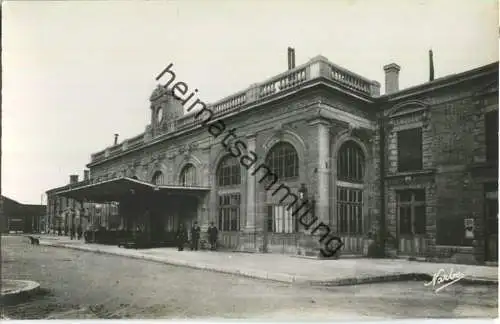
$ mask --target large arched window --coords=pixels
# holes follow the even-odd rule
[[[240,192],[236,192],[232,189],[230,193],[226,192],[220,193],[218,197],[218,210],[219,214],[218,223],[219,230],[224,231],[240,231]],[[240,161],[231,155],[227,155],[220,161],[217,171],[217,186],[222,187],[237,186],[241,184]]]
[[[347,141],[340,148],[337,155],[337,188],[337,216],[338,232],[342,234],[358,235],[363,233],[364,226],[363,221],[363,186],[365,159],[363,152],[357,143],[353,141]]]
[[[217,185],[220,187],[238,185],[242,184],[241,183],[240,162],[234,157],[230,155],[225,156],[219,164],[217,172]]]
[[[364,172],[364,168],[365,160],[364,155],[361,149],[358,144],[353,141],[348,141],[342,145],[339,151],[337,161],[337,176],[338,180],[359,183],[363,183]]]
[[[163,185],[164,183],[164,176],[162,172],[160,171],[156,171],[158,172],[155,172],[152,178],[152,183],[156,185]]]
[[[284,142],[280,142],[272,147],[268,154],[266,158],[266,164],[271,170],[280,180],[290,178],[297,177],[299,174],[299,162],[298,155],[295,149],[291,144]]]
[[[180,182],[182,186],[192,186],[196,185],[196,170],[193,164],[188,164],[182,169],[180,177]]]

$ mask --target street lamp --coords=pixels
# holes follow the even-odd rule
[[[301,183],[301,186],[298,191],[299,195],[299,199],[302,201],[307,200],[307,188],[305,187],[305,183]]]

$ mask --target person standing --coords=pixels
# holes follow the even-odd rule
[[[74,224],[72,226],[71,224],[70,234],[71,240],[76,239],[76,228]]]
[[[187,232],[182,223],[180,223],[176,234],[176,242],[178,249],[178,251],[183,251],[185,242],[187,241]]]
[[[195,221],[191,229],[191,250],[198,250],[200,235],[200,228],[198,225],[197,221]]]
[[[82,238],[82,227],[80,223],[77,228],[78,241],[79,240]]]
[[[212,251],[216,250],[217,246],[218,235],[218,231],[217,227],[215,227],[213,222],[211,222],[207,232],[209,232],[208,233],[210,248]]]

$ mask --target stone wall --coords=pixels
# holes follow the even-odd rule
[[[498,100],[488,99],[478,102],[476,93],[491,84],[497,76],[491,73],[491,76],[476,79],[453,86],[427,92],[383,105],[388,126],[386,130],[386,161],[388,178],[386,182],[387,225],[391,233],[396,233],[397,217],[395,190],[421,187],[426,189],[426,235],[422,253],[430,257],[445,258],[452,258],[454,253],[458,253],[449,246],[463,246],[460,253],[470,253],[474,241],[465,239],[464,218],[481,218],[483,211],[483,200],[484,182],[496,180],[496,173],[484,171],[484,166],[476,166],[484,172],[478,172],[483,176],[475,176],[471,169],[479,161],[485,161],[484,136],[484,113],[481,109],[487,106],[491,109],[498,109]],[[397,131],[411,127],[422,127],[423,149],[423,170],[418,172],[398,173],[397,140]],[[451,243],[447,243],[443,232],[452,227],[462,233],[454,233],[455,240]],[[476,223],[478,233],[483,231],[479,219]],[[378,133],[373,140],[378,144],[373,148],[377,150],[379,139]],[[380,161],[375,161],[374,168],[378,170]]]

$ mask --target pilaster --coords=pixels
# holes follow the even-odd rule
[[[249,170],[248,169],[246,173],[247,181],[246,180],[247,187],[246,194],[247,192],[246,203],[246,225],[244,229],[245,232],[255,232],[256,207],[256,176],[251,174],[253,173]],[[247,135],[247,145],[248,151],[255,152],[256,148],[256,133]]]
[[[330,183],[330,138],[329,133],[330,123],[322,118],[319,118],[309,121],[309,124],[314,141],[316,147],[312,149],[311,160],[313,161],[315,182],[313,186],[313,192],[315,192],[316,206],[316,218],[326,224],[330,224],[330,207],[329,203]]]

